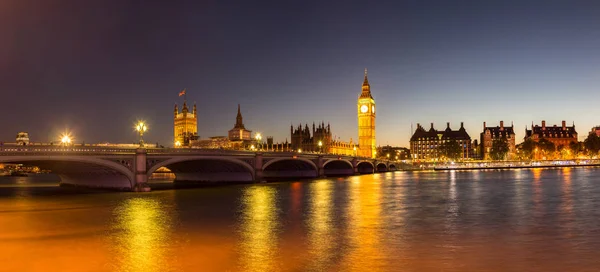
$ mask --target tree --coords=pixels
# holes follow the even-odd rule
[[[529,138],[528,137],[521,145],[522,157],[527,159],[531,159],[533,156],[534,152],[537,147],[537,143],[531,139]]]
[[[508,152],[509,152],[509,148],[507,140],[505,137],[503,137],[499,139],[495,139],[492,143],[492,147],[490,151],[490,157],[494,160],[503,160],[505,159]]]
[[[462,157],[463,149],[460,145],[456,140],[451,140],[443,143],[438,147],[440,155],[441,155],[449,159],[458,159]]]
[[[555,144],[551,142],[546,139],[543,138],[539,140],[537,144],[539,149],[544,155],[545,158],[546,156],[547,155],[553,155],[556,150]]]
[[[599,137],[594,133],[590,133],[586,139],[584,140],[584,144],[585,148],[587,151],[590,158],[596,155],[597,155],[600,150],[600,137]]]
[[[569,144],[569,148],[571,152],[573,157],[577,157],[582,150],[583,152],[583,149],[582,142],[570,142]]]

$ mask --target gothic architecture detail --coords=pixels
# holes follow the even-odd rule
[[[376,156],[376,146],[375,123],[376,116],[375,111],[376,110],[375,101],[371,93],[367,73],[367,69],[365,69],[364,80],[362,87],[362,91],[359,96],[357,104],[358,124],[358,156],[373,158]]]
[[[291,138],[291,149],[298,152],[310,152],[334,154],[354,156],[356,155],[356,146],[350,139],[350,142],[343,142],[333,138],[330,125],[323,122],[317,126],[314,122],[312,128],[312,133],[307,123],[303,128],[301,124],[294,129],[293,124],[290,128]]]
[[[236,118],[236,122],[233,128],[234,129],[229,130],[228,135],[230,141],[247,141],[251,140],[251,131],[246,129],[243,123],[243,119],[240,108],[240,104],[238,104],[238,109]]]
[[[191,141],[195,141],[198,137],[197,130],[197,108],[195,103],[192,112],[189,111],[185,100],[181,112],[178,111],[178,107],[179,106],[175,105],[174,110],[174,144],[176,147],[183,146],[189,146]]]

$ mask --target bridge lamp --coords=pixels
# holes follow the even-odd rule
[[[302,149],[298,149],[298,153],[302,153]]]
[[[148,128],[144,121],[139,121],[136,126],[135,128],[138,133],[139,133],[140,141],[139,140],[140,147],[142,147],[144,146],[143,135],[148,129]]]
[[[262,137],[260,133],[257,133],[255,136],[256,142],[257,140],[257,145],[260,147],[262,143],[261,142]]]
[[[176,147],[181,147],[181,142],[180,141],[176,141],[175,144]]]
[[[389,160],[390,155],[388,152],[387,157]]]
[[[322,142],[321,139],[318,143],[320,153],[322,153]]]
[[[61,137],[61,143],[66,146],[70,144],[72,140],[70,136],[67,134],[63,134]]]
[[[255,149],[255,146],[253,145],[251,145],[250,149],[253,150]]]
[[[354,156],[356,156],[356,151],[357,149],[355,145],[353,148]]]

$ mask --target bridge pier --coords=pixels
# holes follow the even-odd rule
[[[134,170],[133,168],[135,174],[132,189],[132,191],[137,192],[148,192],[151,190],[147,183],[148,179],[146,168],[147,159],[147,153],[145,148],[138,148],[135,153],[134,164]]]
[[[358,166],[358,162],[359,162],[357,158],[355,157],[353,158],[351,164],[352,162],[353,171],[354,175],[358,175],[359,173]]]
[[[254,181],[257,182],[262,182],[264,181],[263,170],[263,157],[262,153],[256,153],[255,157],[254,170]]]
[[[317,167],[318,173],[317,173],[319,178],[324,178],[325,176],[324,162],[323,155],[319,155],[318,158],[317,163]]]

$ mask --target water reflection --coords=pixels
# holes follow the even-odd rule
[[[311,183],[309,189],[311,194],[310,209],[308,220],[308,228],[309,252],[311,260],[310,271],[325,271],[330,263],[331,257],[336,246],[332,239],[334,236],[332,232],[332,220],[331,216],[333,205],[331,196],[332,190],[332,183],[328,180],[322,180]]]
[[[339,270],[348,271],[364,271],[364,267],[368,267],[370,271],[381,271],[382,269],[385,249],[381,243],[381,184],[378,176],[374,175],[370,176],[360,176],[361,182],[354,182],[349,185],[348,193],[349,205],[347,214],[349,215],[347,239],[350,241],[350,252],[346,254],[346,258],[341,264],[347,267]]]
[[[126,200],[115,209],[115,215],[117,222],[114,229],[117,231],[115,247],[117,256],[117,271],[174,271],[178,268],[168,263],[167,263],[172,256],[166,252],[169,245],[169,238],[171,230],[173,211],[156,199],[146,198],[132,198]]]
[[[241,266],[243,271],[274,271],[278,270],[276,265],[277,249],[277,237],[278,223],[276,201],[276,189],[269,186],[251,186],[244,190],[241,200],[242,205],[241,226],[241,238],[239,251],[240,255]]]

